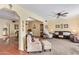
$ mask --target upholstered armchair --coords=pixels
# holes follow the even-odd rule
[[[27,52],[38,52],[36,51],[41,52],[42,50],[42,45],[38,38],[34,38],[30,35],[27,35]],[[33,41],[31,40],[34,39]]]
[[[49,50],[51,51],[52,47],[51,48],[52,44],[47,40],[42,40],[43,49],[44,51]]]
[[[71,36],[70,34],[70,39],[72,42],[79,43],[79,34],[72,34]]]

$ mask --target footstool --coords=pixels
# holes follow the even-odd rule
[[[42,46],[44,51],[48,50],[51,51],[51,43],[50,42],[46,40],[42,40],[41,43],[42,41]]]

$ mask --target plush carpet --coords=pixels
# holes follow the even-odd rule
[[[45,51],[47,52],[42,51],[41,53],[37,52],[33,53],[28,53],[31,55],[78,55],[79,53],[79,43],[74,43],[69,40],[65,39],[58,39],[52,38],[54,39],[46,39],[52,44],[52,48],[51,52],[49,51]]]

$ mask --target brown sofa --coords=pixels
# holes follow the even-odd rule
[[[70,39],[71,32],[69,31],[55,31],[53,35],[54,38],[61,38],[66,39]]]

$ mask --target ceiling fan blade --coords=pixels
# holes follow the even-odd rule
[[[65,14],[70,14],[68,12],[64,12],[66,13],[62,13]]]
[[[64,17],[68,16],[66,14],[62,14],[63,18]]]

